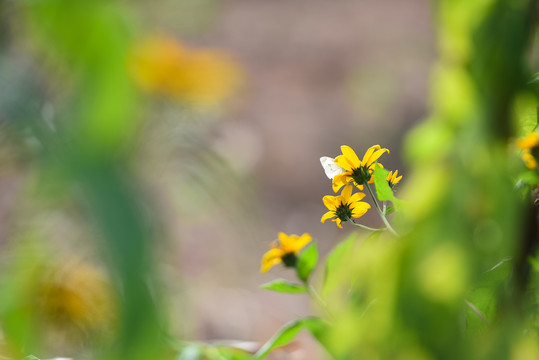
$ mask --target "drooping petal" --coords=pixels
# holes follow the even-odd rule
[[[356,154],[352,148],[346,145],[342,145],[341,147],[341,151],[343,155],[347,160],[352,168],[357,168],[361,165],[359,159]]]
[[[374,152],[367,160],[365,164],[362,163],[362,165],[369,167],[375,162],[379,159],[378,158],[386,152],[389,153],[389,150],[385,148],[383,149],[374,151]]]
[[[351,205],[352,215],[353,218],[358,218],[362,216],[371,208],[370,204],[369,204],[365,202],[356,202],[355,204],[354,202],[353,209]]]
[[[351,181],[351,179],[349,176],[350,172],[346,172],[335,176],[333,179],[332,187],[334,192],[338,192],[341,187]]]
[[[350,197],[349,202],[353,204],[354,203],[359,201],[365,197],[366,196],[365,193],[357,192]]]
[[[327,212],[323,215],[321,219],[321,223],[323,223],[327,220],[336,216],[334,212],[335,211],[329,211]]]
[[[342,222],[340,218],[337,218],[332,221],[335,221],[338,227],[342,229],[343,228],[341,224],[341,222]]]
[[[335,196],[325,195],[327,196],[324,196],[322,200],[323,200],[324,205],[330,210],[335,210],[336,208],[337,197]]]
[[[312,236],[310,235],[311,234],[305,233],[295,239],[294,246],[294,253],[296,253],[296,254],[302,249],[312,240]]]
[[[261,267],[260,271],[263,273],[267,272],[270,268],[282,262],[282,256],[284,255],[284,251],[283,250],[278,248],[275,248],[270,250],[264,254],[261,263]]]
[[[364,155],[363,160],[362,158],[361,165],[364,166],[365,166],[375,150],[379,150],[381,148],[380,145],[374,145],[368,149]]]

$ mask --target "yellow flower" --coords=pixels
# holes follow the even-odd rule
[[[343,154],[335,158],[334,162],[339,166],[345,170],[345,172],[334,176],[333,181],[333,189],[335,193],[344,185],[351,183],[354,183],[361,191],[363,188],[363,184],[373,181],[372,176],[376,162],[380,156],[386,152],[389,153],[388,149],[382,149],[379,145],[375,145],[368,149],[361,162],[355,152],[348,146],[344,145],[340,147]]]
[[[539,146],[539,132],[533,132],[529,134],[522,140],[517,140],[517,145],[520,149],[524,150],[528,150],[535,147]]]
[[[281,232],[278,235],[278,242],[277,240],[273,242],[269,251],[264,254],[261,263],[261,272],[263,273],[267,272],[270,268],[282,262],[288,267],[294,267],[297,259],[297,254],[310,242],[312,238],[310,234],[306,233],[300,236],[294,234],[288,235]]]
[[[539,149],[539,132],[533,132],[529,134],[522,140],[517,140],[517,146],[523,150],[522,158],[525,164],[529,169],[534,170],[538,167],[538,163],[535,157],[537,154],[537,149]]]
[[[141,42],[134,49],[130,58],[130,69],[135,81],[144,91],[170,96],[178,100],[197,105],[217,103],[229,97],[238,87],[240,76],[239,68],[225,53],[214,50],[199,50],[191,49],[181,44],[172,38],[164,36],[157,36]]]
[[[338,227],[342,228],[341,222],[350,220],[352,218],[358,218],[364,215],[370,207],[368,203],[359,201],[366,195],[363,193],[359,192],[352,195],[353,185],[346,185],[339,196],[324,196],[323,201],[325,206],[330,210],[322,216],[321,221],[323,223],[328,219],[333,218],[332,221],[335,221]]]
[[[387,176],[386,179],[387,180],[390,187],[392,188],[402,179],[402,175],[400,176],[398,176],[398,170],[395,170],[395,172],[390,171]]]
[[[38,313],[47,323],[65,331],[72,336],[86,334],[93,332],[104,334],[113,326],[116,312],[114,298],[113,289],[105,275],[100,269],[77,259],[73,259],[58,266],[51,266],[42,270],[36,282],[35,290],[34,307]]]

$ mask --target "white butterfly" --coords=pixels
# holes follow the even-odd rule
[[[324,156],[319,159],[324,170],[326,175],[329,179],[333,179],[336,175],[346,172],[346,170],[335,163],[334,158]]]

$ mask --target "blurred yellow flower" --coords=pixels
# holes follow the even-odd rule
[[[137,84],[145,91],[169,96],[184,102],[197,105],[211,105],[226,99],[237,90],[241,78],[239,66],[225,53],[215,50],[198,50],[192,49],[167,36],[157,36],[145,40],[138,44],[132,52],[130,59],[130,70]]]
[[[294,234],[288,235],[281,232],[278,235],[278,242],[277,240],[273,242],[269,251],[264,254],[261,263],[261,272],[263,273],[267,272],[270,268],[282,262],[288,267],[294,266],[297,258],[297,254],[310,242],[312,238],[310,234],[306,233],[300,236]]]
[[[58,329],[62,329],[71,335],[87,335],[91,332],[102,334],[111,328],[115,312],[114,313],[113,291],[103,273],[95,267],[77,260],[73,260],[63,265],[46,268],[41,273],[37,282],[35,299],[37,312],[47,324],[52,325]]]
[[[368,203],[359,201],[365,197],[365,193],[358,192],[352,195],[353,185],[346,185],[339,196],[324,196],[323,201],[325,206],[330,210],[322,216],[321,221],[323,223],[328,219],[333,218],[332,221],[335,221],[338,227],[342,228],[341,222],[351,220],[351,218],[358,218],[364,215],[370,207]]]
[[[336,164],[345,170],[345,172],[338,174],[333,177],[333,189],[335,193],[344,185],[351,183],[354,183],[361,191],[363,188],[363,184],[373,181],[372,176],[376,162],[380,156],[386,152],[389,153],[388,149],[382,149],[379,145],[375,145],[368,149],[361,162],[353,149],[348,146],[344,145],[341,147],[342,155],[337,156],[334,160]]]
[[[533,152],[539,149],[539,132],[536,131],[529,134],[523,139],[517,141],[517,146],[523,150],[522,157],[525,164],[529,169],[533,170],[537,169],[538,164],[536,159]]]
[[[390,187],[392,188],[402,179],[402,175],[400,176],[398,176],[398,170],[395,170],[395,172],[390,171],[387,176],[386,179],[387,180]]]

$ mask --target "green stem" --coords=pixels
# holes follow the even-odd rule
[[[357,223],[350,219],[347,220],[347,221],[354,225],[362,228],[367,230],[374,231],[380,231],[387,230],[384,228],[374,228],[370,227]]]
[[[365,183],[367,189],[370,195],[373,200],[375,206],[381,218],[389,231],[394,235],[398,237],[398,233],[394,230],[388,221],[381,209],[368,183]]]
[[[311,285],[306,282],[305,283],[309,296],[322,308],[323,308],[327,315],[332,319],[333,319],[333,315],[332,314],[329,310],[326,303],[317,292],[312,285]]]

